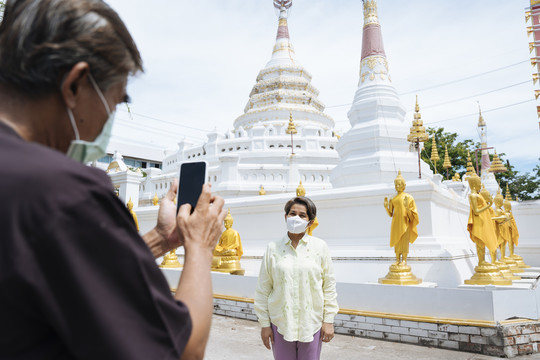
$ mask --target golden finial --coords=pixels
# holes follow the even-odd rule
[[[506,184],[506,190],[505,199],[509,201],[512,201],[512,198],[510,193],[508,184]]]
[[[266,195],[266,192],[262,184],[260,186],[259,195]]]
[[[478,127],[482,126],[486,126],[486,123],[483,118],[481,111],[480,104],[478,103],[479,110],[479,114]]]
[[[443,168],[446,169],[450,168],[452,167],[449,156],[448,152],[447,145],[445,145],[445,156],[443,164]]]
[[[430,158],[433,164],[434,168],[435,174],[437,174],[437,170],[436,166],[437,160],[438,162],[440,158],[439,157],[437,147],[435,136],[433,136],[432,141],[431,154],[431,158]]]
[[[154,197],[152,199],[152,203],[154,206],[158,205],[159,201],[159,199],[157,195],[157,192],[156,192]]]
[[[424,142],[430,139],[429,138],[423,126],[423,121],[421,120],[421,116],[419,107],[418,102],[418,97],[416,94],[416,100],[414,117],[412,126],[410,129],[410,133],[407,137],[408,142]]]
[[[506,172],[508,170],[507,169],[504,165],[500,159],[498,155],[495,150],[493,160],[489,169],[489,172],[496,173]]]
[[[367,0],[365,1],[364,2],[364,10],[363,8],[364,16],[364,26],[366,26],[372,24],[379,24],[379,22],[377,12],[377,4],[375,0]]]
[[[296,190],[296,196],[304,196],[306,195],[306,191],[303,185],[302,186],[302,181],[300,181],[299,185]]]
[[[287,134],[297,134],[297,131],[295,125],[293,121],[292,113],[290,113],[290,117],[287,130],[286,131]]]
[[[471,176],[474,174],[476,174],[475,170],[472,164],[471,156],[470,155],[470,151],[468,151],[467,156],[467,166],[466,171],[467,169],[466,176]]]

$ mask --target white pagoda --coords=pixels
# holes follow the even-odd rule
[[[301,182],[307,191],[331,189],[330,174],[340,158],[335,148],[339,138],[334,133],[334,120],[324,112],[324,105],[318,98],[319,91],[311,84],[311,75],[297,60],[290,40],[287,22],[288,10],[293,3],[289,0],[275,0],[274,5],[279,11],[278,31],[271,58],[258,75],[243,113],[234,122],[234,130],[229,133],[210,132],[207,136],[208,140],[205,144],[194,145],[184,141],[179,142],[179,152],[164,158],[162,174],[147,177],[140,187],[139,205],[148,205],[155,193],[161,198],[174,178],[178,176],[179,165],[184,162],[204,160],[208,162],[208,182],[212,184],[215,193],[224,197],[257,195],[263,186],[267,194],[293,192]]]

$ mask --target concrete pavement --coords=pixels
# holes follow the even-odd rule
[[[390,359],[420,360],[425,359],[473,360],[498,359],[494,357],[464,352],[425,347],[379,340],[361,338],[337,334],[331,342],[323,344],[321,360],[346,360],[367,359],[371,360]],[[264,347],[260,338],[260,329],[257,322],[222,316],[214,315],[210,337],[206,352],[205,360],[273,360],[272,352]],[[540,353],[532,355],[522,356],[515,359],[540,359]]]

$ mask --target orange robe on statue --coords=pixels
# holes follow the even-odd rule
[[[498,245],[497,237],[489,209],[475,215],[471,204],[467,228],[470,234],[471,240],[477,244],[486,246],[491,253],[497,249]],[[476,196],[478,209],[485,207],[486,203],[482,196]]]
[[[403,191],[391,199],[393,211],[391,227],[390,246],[395,248],[395,252],[400,254],[403,253],[408,253],[408,243],[412,243],[417,239],[418,235],[417,226],[419,222],[418,212],[413,197]],[[412,215],[412,219],[409,219],[404,203],[404,198],[408,197],[408,206]]]

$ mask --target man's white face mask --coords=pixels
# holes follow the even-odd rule
[[[106,149],[112,134],[112,128],[115,115],[115,111],[111,111],[107,102],[103,94],[97,85],[90,73],[89,78],[93,86],[104,106],[108,114],[108,118],[101,131],[94,141],[85,141],[80,139],[79,132],[72,112],[70,108],[67,108],[67,112],[75,134],[76,139],[71,142],[66,155],[73,159],[82,163],[88,163],[103,157],[106,153]]]

